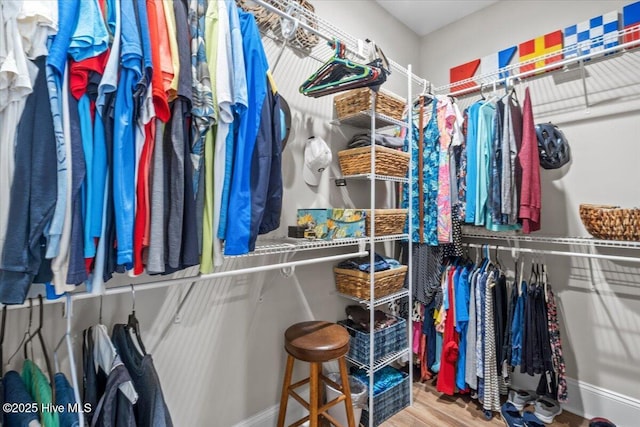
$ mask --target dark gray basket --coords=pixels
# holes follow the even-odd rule
[[[392,353],[406,349],[408,345],[406,322],[405,318],[396,317],[397,321],[394,325],[374,332],[374,361],[382,358]],[[338,323],[345,327],[351,336],[348,356],[352,359],[362,364],[369,365],[369,352],[370,334],[361,331],[354,328],[351,320],[338,321]]]

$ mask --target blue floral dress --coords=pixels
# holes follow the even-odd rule
[[[423,135],[423,153],[419,153],[419,130],[417,126],[412,126],[412,138],[410,151],[408,138],[405,138],[404,150],[411,153],[412,179],[411,183],[413,192],[410,204],[412,211],[412,230],[411,241],[417,243],[421,242],[434,246],[438,246],[437,225],[438,210],[437,205],[439,157],[439,139],[440,135],[437,122],[437,102],[433,102],[433,111]],[[405,183],[402,190],[402,208],[409,208],[409,184]],[[420,231],[419,203],[424,203],[424,232],[421,240]],[[420,201],[419,176],[421,172],[423,177],[423,197]],[[419,155],[423,155],[423,171],[418,171]],[[408,233],[408,219],[403,232]]]

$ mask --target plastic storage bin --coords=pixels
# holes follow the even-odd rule
[[[406,320],[400,317],[396,317],[396,323],[391,326],[378,330],[374,331],[374,360],[380,359],[390,354],[406,349],[408,346],[408,341],[406,324]],[[370,363],[369,358],[369,350],[370,334],[354,328],[352,320],[344,320],[337,322],[346,328],[350,335],[350,346],[348,356],[352,359],[360,363],[368,365]]]

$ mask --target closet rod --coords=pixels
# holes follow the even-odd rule
[[[502,85],[516,79],[520,79],[575,63],[578,63],[596,56],[604,56],[609,53],[619,51],[622,55],[622,50],[628,47],[637,46],[639,41],[634,40],[606,48],[602,50],[591,52],[557,62],[550,63],[541,67],[508,76],[503,79],[495,79],[489,82],[482,82],[486,85],[497,84]],[[495,76],[496,72],[488,75],[472,78],[467,81],[457,82],[437,89],[444,90],[452,87],[470,83],[475,83],[474,79],[481,79],[485,77]],[[471,87],[448,93],[447,96],[458,96],[476,92],[479,88],[476,82],[476,86]],[[509,72],[510,70],[501,69],[497,72],[502,73]],[[528,64],[526,63],[515,65],[512,69]],[[539,60],[539,57],[528,61],[530,63]]]
[[[327,262],[343,260],[348,258],[365,256],[369,254],[369,251],[361,251],[344,254],[293,261],[265,265],[211,273],[172,279],[141,283],[107,288],[103,294],[93,294],[85,291],[79,292],[72,292],[71,297],[74,301],[103,296],[130,293],[132,292],[132,286],[135,291],[142,291],[191,282],[198,282],[226,277],[268,271]],[[43,304],[65,303],[66,298],[60,298],[55,300],[43,300]],[[7,309],[14,309],[29,308],[29,303],[18,305],[6,305]],[[39,305],[38,299],[33,299],[33,305]]]
[[[487,245],[472,243],[463,243],[466,247],[481,249],[486,248],[495,250],[499,250],[511,252],[515,251],[522,253],[539,254],[563,256],[599,259],[614,261],[619,261],[636,263],[640,263],[640,258],[622,256],[599,254],[593,254],[581,252],[576,252],[552,250],[547,250],[527,248],[492,245]]]
[[[282,17],[290,20],[296,23],[300,27],[307,31],[316,35],[328,41],[333,41],[334,37],[327,35],[303,21],[292,15],[274,6],[263,0],[252,0],[257,4],[274,13]],[[428,85],[428,81],[414,74],[396,62],[389,58],[387,58],[391,67],[404,74],[411,77],[412,80],[421,85]],[[358,39],[345,33],[338,35],[339,36],[348,36],[350,42],[356,45]],[[303,14],[311,16],[318,22],[322,21],[315,15],[308,11],[303,10]],[[354,51],[351,47],[347,46],[347,49],[357,56],[362,58],[359,52]],[[302,9],[296,2],[288,2],[294,7]]]

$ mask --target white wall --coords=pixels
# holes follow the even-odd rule
[[[640,264],[556,257],[547,259],[551,280],[558,297],[564,353],[569,377],[599,388],[611,391],[634,399],[635,411],[631,418],[607,411],[606,405],[590,402],[575,393],[578,389],[572,387],[571,408],[591,416],[604,415],[621,425],[637,425],[640,373],[637,368],[640,358]],[[640,105],[637,88],[628,87],[624,93],[635,94],[623,112],[614,109],[612,103],[592,106],[586,115],[583,108],[568,118],[561,109],[544,115],[544,121],[550,120],[560,124],[571,145],[573,160],[569,167],[560,171],[542,171],[543,205],[541,235],[587,236],[579,218],[578,209],[579,203],[600,203],[631,207],[639,205],[640,189],[637,185],[640,148],[637,142],[640,131]],[[627,1],[501,1],[489,7],[423,38],[421,49],[422,72],[437,85],[448,84],[449,68],[521,42],[613,10],[621,11]],[[530,83],[535,113],[537,100],[555,98],[556,107],[562,100],[562,86],[556,86],[547,79],[546,83]],[[637,257],[637,251],[601,251]],[[610,69],[606,80],[617,79],[616,70]],[[628,66],[627,73],[637,73],[637,68]],[[522,102],[522,88],[528,84],[524,82],[519,90]]]
[[[312,319],[338,320],[344,317],[345,300],[335,295],[331,263],[298,268],[294,277],[284,277],[278,271],[197,284],[182,310],[180,321],[175,323],[176,309],[188,286],[181,286],[136,293],[136,312],[141,323],[143,340],[154,360],[175,425],[229,427],[278,404],[284,365],[283,332],[292,323]],[[326,172],[319,188],[308,187],[301,178],[303,143],[311,135],[323,136],[335,152],[345,148],[348,137],[356,131],[352,128],[339,129],[329,124],[332,114],[332,96],[318,99],[306,98],[298,93],[298,86],[322,64],[312,59],[302,59],[286,50],[275,72],[275,78],[293,113],[292,133],[283,156],[284,200],[282,226],[274,235],[286,235],[286,227],[295,223],[296,209],[308,207],[368,207],[368,189],[363,182],[338,189],[330,183],[329,177],[340,174],[336,155],[331,172]],[[420,39],[391,17],[373,1],[313,1],[319,15],[355,36],[374,39],[390,57],[402,64],[417,62]],[[73,326],[76,342],[76,360],[80,360],[81,330],[98,322],[99,299],[76,302]],[[126,294],[103,299],[103,322],[110,327],[117,322],[126,322],[131,306],[131,296]],[[27,310],[11,310],[8,315],[7,335],[4,346],[5,361],[17,346],[27,324]],[[59,305],[45,307],[45,337],[50,350],[65,330]],[[231,268],[252,263],[271,263],[286,260],[278,255],[241,261],[226,267]],[[406,93],[406,81],[394,73],[386,87],[400,94]],[[356,247],[298,254],[296,259],[355,251]],[[280,48],[267,39],[265,45],[270,62],[274,62]],[[381,185],[381,202],[391,197],[390,187]],[[21,353],[12,360],[11,366],[20,370],[22,359]],[[120,277],[112,283],[128,284],[131,279]],[[44,367],[43,363],[36,346],[36,360]],[[67,360],[62,357],[63,370],[68,371]]]

